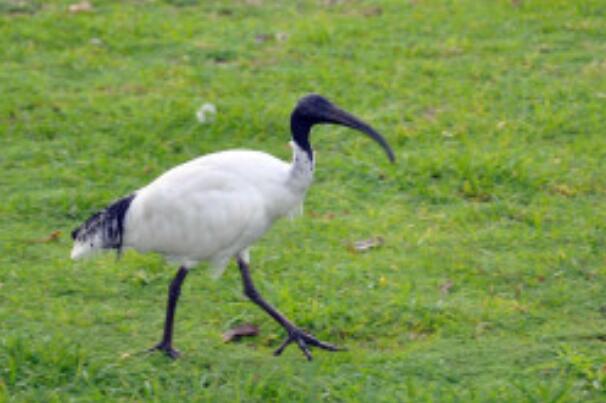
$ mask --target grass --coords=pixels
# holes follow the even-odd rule
[[[0,401],[541,401],[603,401],[606,391],[606,208],[606,79],[606,4],[602,1],[527,0],[329,1],[94,1],[91,12],[69,13],[69,1],[0,0],[0,357]],[[277,325],[243,296],[233,264],[218,282],[202,267],[186,280],[176,326],[176,345],[185,355],[174,363],[159,355],[135,354],[158,340],[161,331],[166,289],[175,271],[157,256],[128,252],[119,263],[110,255],[80,264],[69,261],[69,230],[106,203],[141,186],[171,166],[207,152],[238,147],[261,149],[288,160],[288,115],[297,98],[308,92],[320,92],[373,124],[392,142],[398,161],[393,167],[367,139],[342,129],[323,127],[313,133],[319,168],[301,220],[279,222],[253,250],[253,274],[262,293],[293,320],[321,338],[348,347],[348,352],[333,354],[317,351],[311,364],[292,346],[280,359],[270,355],[284,335]],[[261,336],[238,343],[223,344],[220,333],[239,323],[258,323]],[[215,123],[200,125],[194,112],[203,102],[213,102],[219,111]],[[385,244],[364,254],[352,253],[348,244],[375,236],[384,237]]]

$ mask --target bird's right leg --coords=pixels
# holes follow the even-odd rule
[[[162,340],[156,345],[150,349],[151,351],[156,350],[162,351],[171,358],[176,359],[181,354],[173,348],[172,344],[174,319],[176,307],[180,294],[182,284],[185,278],[188,273],[188,269],[182,266],[177,272],[169,287],[166,315]]]
[[[308,346],[313,346],[330,351],[337,351],[341,350],[339,347],[320,341],[312,335],[301,330],[291,322],[283,315],[267,302],[263,299],[255,287],[251,277],[248,265],[240,256],[237,261],[241,273],[245,295],[264,310],[286,330],[288,334],[287,338],[279,348],[274,353],[276,356],[281,354],[290,343],[295,341],[308,360],[313,360]]]

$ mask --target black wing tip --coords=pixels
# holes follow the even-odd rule
[[[129,208],[132,201],[135,197],[135,193],[119,199],[113,202],[104,209],[93,214],[82,224],[73,230],[71,234],[73,240],[85,239],[100,231],[104,234],[104,248],[114,248],[120,250],[122,245],[122,241],[124,228],[124,221],[126,213]]]
[[[73,241],[77,240],[77,238],[81,235],[84,230],[85,233],[87,229],[90,228],[91,224],[97,220],[98,218],[105,210],[101,210],[96,212],[89,217],[86,221],[74,229],[72,230],[71,235]]]

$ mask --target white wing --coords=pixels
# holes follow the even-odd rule
[[[289,171],[289,165],[267,154],[250,151],[231,151],[207,155],[174,168],[137,192],[126,217],[124,245],[142,251],[156,251],[187,266],[192,266],[201,261],[209,261],[219,269],[223,268],[231,257],[243,251],[266,231],[276,219],[294,210],[300,205],[303,196],[286,188]]]

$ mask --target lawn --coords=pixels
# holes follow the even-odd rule
[[[69,11],[73,1],[0,0],[0,361],[0,401],[412,401],[584,401],[604,401],[606,392],[606,4],[603,0],[400,0],[218,1],[174,0],[92,1],[91,10]],[[270,355],[285,335],[279,326],[243,296],[238,271],[233,263],[218,281],[201,265],[186,280],[176,322],[175,345],[184,355],[174,362],[159,354],[140,353],[160,339],[167,287],[176,269],[157,256],[128,252],[118,261],[111,253],[83,263],[69,260],[71,229],[111,201],[142,186],[172,166],[202,154],[232,148],[259,149],[289,160],[289,115],[297,99],[308,92],[319,92],[372,124],[392,144],[398,161],[390,165],[381,150],[361,135],[331,125],[315,129],[311,140],[317,152],[317,169],[303,217],[279,222],[252,250],[252,273],[262,294],[291,319],[320,338],[348,348],[339,354],[315,350],[311,363],[292,345],[279,359]],[[245,322],[260,326],[259,336],[224,344],[221,333]],[[195,111],[207,101],[217,106],[216,120],[200,124]],[[362,253],[351,247],[356,241],[382,237],[383,244]]]

